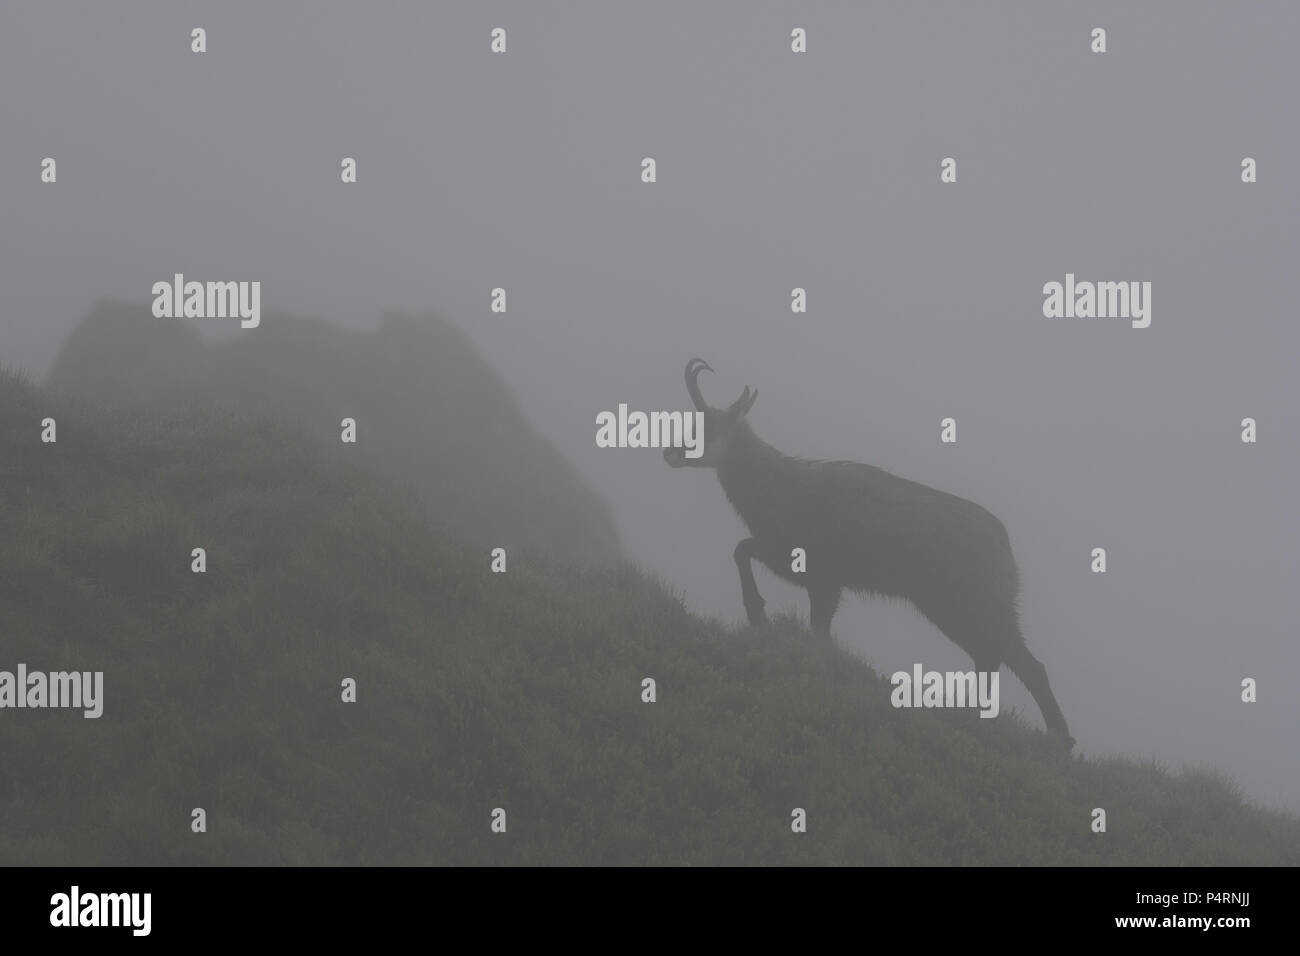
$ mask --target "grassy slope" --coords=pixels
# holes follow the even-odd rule
[[[981,721],[972,714],[892,710],[886,682],[863,663],[815,641],[793,621],[738,633],[689,615],[676,598],[630,567],[594,573],[517,563],[504,575],[490,574],[487,559],[432,529],[410,501],[376,478],[320,454],[308,440],[269,422],[182,408],[138,422],[59,402],[0,372],[0,668],[104,670],[105,715],[96,722],[69,711],[0,710],[0,863],[620,863],[1123,864],[1300,863],[1300,820],[1244,805],[1231,785],[1212,773],[1169,774],[1154,765],[1070,759],[1015,720]],[[39,443],[39,420],[58,418],[58,444]],[[191,547],[208,548],[208,574],[189,572]],[[341,677],[357,678],[359,703],[340,703]],[[1107,808],[1109,833],[1090,832],[1090,808]],[[190,833],[190,808],[208,810],[208,833]],[[808,809],[808,833],[790,833],[790,809]],[[489,813],[506,807],[509,833],[490,834]],[[640,679],[657,678],[659,702],[640,702]]]

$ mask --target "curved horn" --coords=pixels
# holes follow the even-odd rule
[[[738,420],[746,415],[752,407],[756,399],[758,394],[756,390],[751,390],[747,384],[741,395],[728,409],[728,415],[734,420]]]
[[[698,382],[698,376],[701,371],[713,371],[707,362],[699,358],[692,358],[688,363],[685,370],[685,379],[687,390],[697,410],[706,412],[709,408],[701,393]]]

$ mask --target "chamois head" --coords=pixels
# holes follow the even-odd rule
[[[708,405],[701,393],[698,382],[698,376],[701,371],[713,371],[709,365],[700,358],[692,358],[685,368],[685,379],[687,390],[697,410],[703,414],[703,452],[698,458],[687,458],[683,448],[671,447],[664,450],[664,459],[671,467],[715,467],[726,458],[729,438],[733,430],[749,411],[757,397],[757,393],[746,386],[741,396],[726,409],[718,409]]]

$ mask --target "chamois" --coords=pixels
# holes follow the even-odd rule
[[[728,409],[715,409],[704,400],[697,380],[701,371],[714,371],[702,359],[692,358],[685,369],[686,390],[704,421],[702,454],[688,459],[682,448],[665,448],[664,459],[671,467],[714,467],[727,498],[752,534],[734,548],[745,610],[752,626],[765,622],[764,602],[754,579],[752,563],[755,558],[781,578],[808,589],[812,630],[826,637],[844,590],[905,599],[972,659],[978,670],[996,672],[1004,662],[1034,696],[1050,732],[1075,745],[1042,665],[1029,651],[1020,630],[1018,607],[1019,575],[1005,527],[992,513],[974,503],[859,462],[806,460],[786,456],[759,438],[745,419],[758,395],[748,387]],[[791,568],[793,548],[804,549],[807,570],[796,572]]]

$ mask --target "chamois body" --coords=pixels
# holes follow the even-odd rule
[[[1041,663],[1029,652],[1021,633],[1018,614],[1019,576],[1005,527],[992,513],[974,503],[869,465],[846,461],[817,461],[786,456],[758,437],[744,418],[757,395],[748,390],[727,410],[710,409],[700,396],[696,379],[708,366],[697,359],[687,366],[687,389],[705,416],[705,451],[699,464],[715,467],[725,495],[752,534],[735,548],[744,605],[752,625],[765,621],[764,603],[753,577],[752,562],[756,559],[779,577],[809,590],[811,627],[826,637],[844,590],[907,600],[972,659],[978,670],[994,672],[1004,663],[1023,681],[1039,705],[1049,730],[1074,744]],[[793,548],[805,549],[806,571],[796,572],[791,569]],[[664,458],[677,468],[693,463],[670,448]]]

